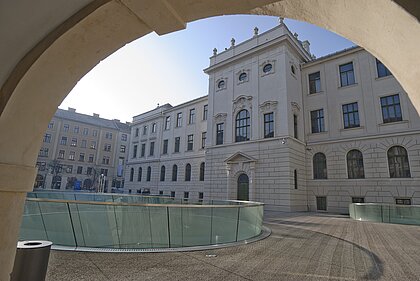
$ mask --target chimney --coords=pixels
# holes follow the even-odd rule
[[[93,113],[93,117],[99,118],[100,115],[96,113]]]
[[[74,108],[68,107],[68,111],[71,112],[76,112],[76,109]]]
[[[307,40],[306,40],[302,42],[302,46],[310,55],[310,42]]]

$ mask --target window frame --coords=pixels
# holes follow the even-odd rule
[[[328,173],[327,158],[325,154],[321,152],[318,152],[314,154],[312,158],[312,162],[313,170],[312,168],[313,174],[313,180],[321,180],[328,179]],[[316,159],[317,154],[318,155],[323,157],[323,159]],[[321,164],[320,163],[321,160],[323,160]]]
[[[345,87],[357,84],[356,82],[356,78],[354,66],[354,62],[352,61],[349,62],[341,64],[338,66],[339,70],[339,75],[340,87]],[[342,70],[345,66],[350,65],[351,65],[351,70]],[[349,73],[352,73],[353,81],[349,81]],[[345,74],[346,82],[347,83],[343,83],[343,74]]]
[[[361,126],[360,123],[360,117],[358,105],[358,101],[350,103],[344,104],[343,104],[341,108],[342,109],[343,123],[343,128],[345,129],[358,128]],[[351,121],[351,116],[353,119],[353,121]]]
[[[246,109],[243,109],[236,113],[235,120],[235,142],[240,142],[249,141],[251,138],[251,116],[250,112]],[[245,112],[245,116],[241,116],[241,113]],[[245,132],[245,135],[242,134]]]
[[[364,164],[363,154],[360,150],[356,149],[350,149],[346,154],[346,159],[347,175],[348,179],[364,179],[365,177]],[[353,169],[355,168],[356,170]]]

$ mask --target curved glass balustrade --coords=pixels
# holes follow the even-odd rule
[[[354,219],[364,221],[381,222],[388,223],[403,224],[420,225],[420,206],[412,205],[398,205],[388,204],[366,203],[354,203],[349,205],[349,209],[350,217]]]
[[[56,245],[74,247],[120,248],[125,249],[170,248],[211,245],[235,242],[249,239],[259,235],[262,229],[263,203],[232,201],[222,201],[214,200],[206,202],[199,201],[195,202],[166,197],[83,193],[53,192],[37,192],[28,194],[25,206],[20,236],[22,240],[50,240]]]

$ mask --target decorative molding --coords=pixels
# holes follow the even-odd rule
[[[227,84],[228,78],[226,77],[222,77],[218,79],[217,78],[215,86],[216,92],[221,91],[227,89]],[[218,87],[220,82],[223,81],[224,81],[224,83],[223,87],[220,88]]]
[[[260,65],[260,69],[261,77],[275,73],[276,61],[277,60],[267,60],[263,61]],[[272,64],[272,68],[269,72],[265,73],[264,73],[263,69],[266,64],[270,64],[268,63]]]
[[[252,108],[252,96],[249,96],[241,95],[232,101],[233,103],[233,113],[235,114],[239,111],[243,109],[246,109],[251,110]]]
[[[276,110],[278,102],[276,101],[265,101],[265,102],[259,105],[260,112],[262,113],[266,113],[271,112]]]
[[[250,69],[243,69],[239,70],[236,74],[236,77],[237,85],[242,84],[249,81],[249,77]],[[244,80],[240,81],[239,78],[239,77],[242,73],[246,73],[246,78]]]
[[[218,123],[223,122],[225,122],[227,117],[227,113],[220,113],[216,114],[213,118],[214,122]]]
[[[298,103],[294,102],[291,102],[291,104],[293,112],[297,113],[298,111],[299,113],[301,108]]]
[[[223,161],[229,164],[234,163],[241,163],[256,162],[257,160],[257,159],[242,152],[238,152],[229,157],[225,160]]]

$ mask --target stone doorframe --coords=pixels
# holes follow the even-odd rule
[[[248,176],[249,180],[249,201],[256,201],[255,175],[256,159],[246,154],[241,152],[237,152],[225,160],[227,173],[227,199],[232,200],[237,200],[237,181],[239,176],[244,173]]]

